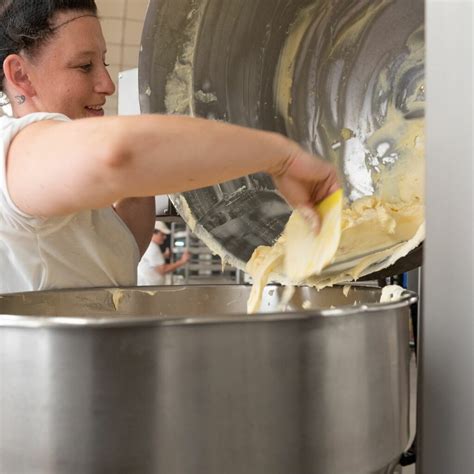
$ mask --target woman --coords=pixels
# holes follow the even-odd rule
[[[136,267],[151,238],[154,221],[153,195],[187,191],[257,172],[268,172],[292,207],[307,208],[310,217],[317,221],[311,206],[338,187],[336,172],[331,165],[306,153],[295,143],[280,135],[190,117],[147,115],[132,117],[104,117],[103,107],[107,97],[115,91],[106,67],[106,46],[98,19],[94,0],[0,0],[0,52],[3,69],[1,80],[2,91],[11,104],[14,118],[0,118],[0,269],[0,293],[55,288],[136,284]]]
[[[156,221],[155,227],[151,241],[140,261],[137,271],[137,282],[139,286],[156,285],[164,285],[167,281],[165,276],[182,267],[189,261],[190,257],[189,251],[185,249],[180,258],[175,261],[167,264],[165,258],[169,257],[169,246],[163,254],[161,247],[165,242],[167,237],[172,233],[164,222]]]

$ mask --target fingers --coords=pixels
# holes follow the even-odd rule
[[[297,209],[310,227],[312,231],[316,234],[318,234],[320,230],[321,226],[321,219],[319,215],[313,207],[307,206],[301,206]]]
[[[182,261],[185,262],[189,261],[190,259],[191,254],[190,253],[188,250],[185,250],[183,253],[182,257],[181,258]]]
[[[283,174],[274,177],[275,182],[282,193],[291,205],[296,208],[303,207],[312,207],[336,190],[340,187],[336,169],[333,165],[321,159],[302,151],[298,155],[293,158],[291,165],[286,168]]]
[[[320,158],[310,154],[299,148],[289,161],[287,166],[274,176],[275,182],[279,190],[291,206],[299,211],[302,216],[308,223],[315,233],[319,233],[321,225],[321,221],[320,217],[315,209],[315,205],[340,188],[340,185],[336,168],[330,163]]]
[[[340,185],[335,167],[327,163],[323,163],[330,166],[319,176],[319,181],[313,181],[312,185],[312,189],[309,197],[311,204],[317,204],[325,198],[340,188]]]

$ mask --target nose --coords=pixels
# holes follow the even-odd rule
[[[104,65],[101,69],[98,79],[96,83],[96,92],[109,96],[114,94],[116,88],[114,82],[113,82],[109,73]]]

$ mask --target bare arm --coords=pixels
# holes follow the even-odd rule
[[[155,268],[156,271],[162,275],[164,275],[184,266],[189,260],[190,254],[186,251],[181,258],[174,262],[170,263],[165,263],[156,267]]]
[[[136,240],[140,251],[140,255],[143,256],[152,238],[155,219],[155,201],[154,197],[144,197],[140,198],[124,198],[113,205],[116,211],[129,228]]]
[[[32,215],[50,216],[72,213],[83,209],[104,207],[125,198],[166,194],[198,188],[257,172],[267,172],[271,174],[289,202],[294,206],[309,205],[321,199],[338,186],[335,170],[332,166],[302,151],[298,145],[280,135],[202,119],[178,116],[143,115],[131,117],[108,117],[85,119],[68,122],[45,121],[32,124],[19,133],[12,143],[8,155],[7,179],[12,198],[19,208]]]

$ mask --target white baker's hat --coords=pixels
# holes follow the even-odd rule
[[[164,222],[160,221],[156,221],[155,223],[155,227],[154,228],[164,234],[169,235],[171,232]]]

